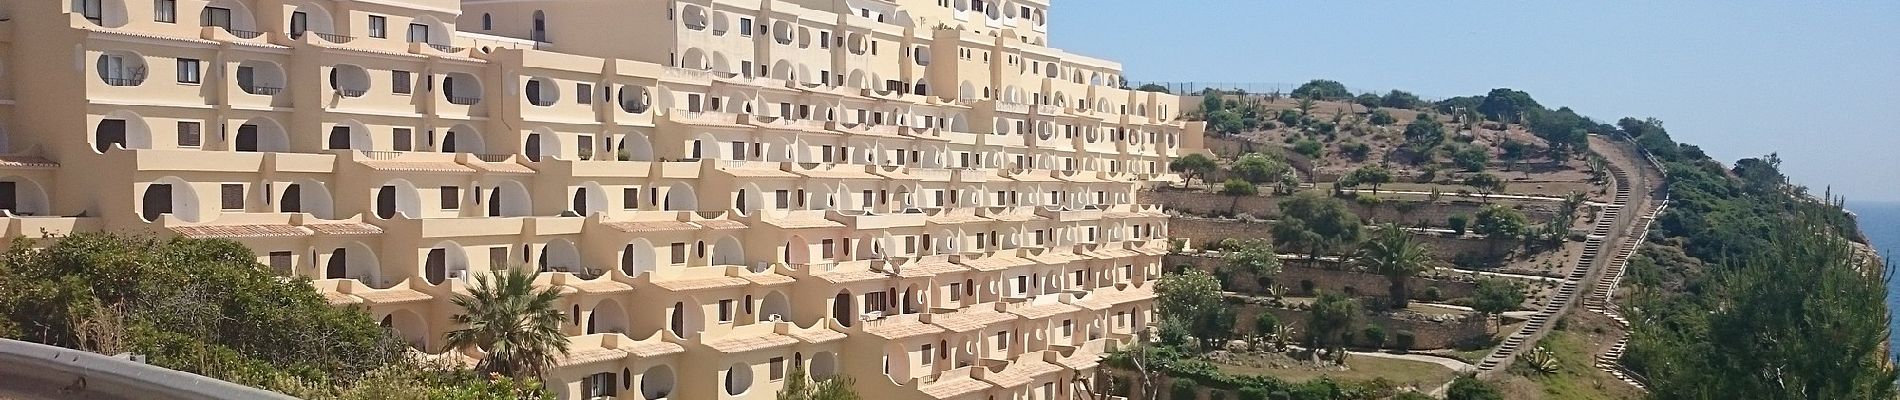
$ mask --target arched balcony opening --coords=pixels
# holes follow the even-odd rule
[[[469,268],[469,262],[466,250],[457,243],[450,241],[444,241],[436,244],[429,249],[424,258],[423,275],[426,281],[433,285],[438,285],[448,280],[459,279],[464,279],[468,276]]]
[[[532,77],[524,81],[523,93],[528,103],[535,106],[545,107],[553,105],[558,102],[561,96],[559,84],[552,79],[544,77]]]
[[[846,327],[850,327],[857,322],[858,314],[856,311],[855,296],[848,290],[841,290],[837,293],[832,301],[831,318]]]
[[[352,279],[360,281],[369,286],[379,288],[386,287],[383,282],[377,256],[372,249],[360,242],[351,241],[342,247],[333,248],[327,256],[323,257],[324,273],[324,279]]]
[[[105,115],[96,122],[92,138],[94,149],[101,154],[113,148],[134,149],[143,149],[152,148],[152,137],[151,130],[142,116],[129,111],[115,111]]]
[[[308,213],[318,218],[325,219],[335,219],[333,197],[328,188],[326,183],[314,180],[305,180],[285,185],[277,203],[279,213]]]
[[[503,181],[492,188],[488,194],[487,203],[487,217],[522,217],[531,215],[532,206],[531,200],[525,186],[515,181]]]
[[[739,241],[735,237],[727,236],[719,239],[713,246],[711,250],[712,256],[709,262],[713,265],[745,265],[745,256],[744,249]]]
[[[643,373],[639,385],[641,400],[668,400],[675,389],[676,379],[674,370],[670,367],[665,365],[651,367]]]
[[[809,371],[809,375],[814,379],[821,381],[826,381],[836,376],[839,370],[837,357],[835,353],[821,351],[813,355]]]
[[[442,92],[444,99],[450,103],[460,105],[471,105],[478,104],[484,96],[484,91],[479,78],[471,74],[459,72],[445,73],[442,79]]]
[[[80,15],[96,25],[109,28],[117,28],[126,25],[129,18],[125,2],[121,0],[76,0],[71,2],[71,11]]]
[[[344,150],[348,149],[365,150],[374,150],[373,140],[370,136],[369,127],[355,120],[346,120],[331,125],[325,140],[325,148],[331,150]]]
[[[630,277],[636,277],[654,271],[658,260],[654,245],[645,239],[637,238],[625,245],[621,254],[621,271]]]
[[[539,272],[562,272],[585,273],[584,269],[581,264],[579,251],[574,243],[565,239],[556,239],[547,243],[543,248],[538,260]]]
[[[611,299],[606,299],[597,304],[588,314],[584,332],[588,334],[611,333],[626,334],[631,327],[628,315],[618,302]]]
[[[300,38],[306,33],[315,33],[321,36],[327,35],[334,36],[335,23],[329,11],[313,3],[303,2],[297,6],[289,17],[288,26],[288,32],[293,39]]]
[[[476,127],[466,124],[457,124],[446,131],[442,137],[441,142],[437,147],[442,153],[458,153],[481,154],[486,153],[484,138]]]
[[[232,0],[211,0],[200,13],[201,26],[217,26],[236,36],[247,39],[260,37],[262,33],[252,12],[243,2]]]
[[[329,67],[328,82],[331,88],[339,95],[343,97],[360,97],[365,95],[371,87],[371,81],[368,71],[363,67],[351,64],[340,64]]]
[[[38,182],[28,178],[16,176],[0,177],[0,212],[5,213],[0,215],[21,216],[36,216],[51,215],[50,202],[44,189]]]
[[[289,151],[290,145],[287,131],[283,126],[273,119],[265,117],[257,117],[247,120],[238,126],[236,134],[231,144],[232,150],[240,152],[284,152]]]
[[[680,10],[682,24],[689,29],[696,31],[708,29],[711,19],[708,10],[704,7],[692,4],[685,4]]]
[[[801,265],[802,264],[809,264],[813,262],[812,248],[813,244],[802,236],[794,234],[789,237],[786,242],[782,261],[789,264]]]
[[[401,338],[414,349],[427,353],[437,350],[429,344],[430,332],[426,322],[421,316],[410,310],[397,310],[383,317],[381,324],[383,328],[391,330],[397,337]]]
[[[682,182],[671,184],[667,189],[662,204],[662,209],[669,211],[694,211],[698,210],[697,197],[693,187],[689,184]]]
[[[759,309],[759,320],[764,322],[793,321],[792,309],[788,297],[780,291],[772,291],[766,295],[763,299]]]
[[[616,95],[620,109],[625,112],[633,114],[642,114],[646,112],[650,109],[652,102],[650,91],[645,86],[631,85],[623,85],[618,88]]]
[[[400,217],[407,219],[419,218],[421,214],[421,205],[419,192],[415,186],[407,180],[397,179],[385,183],[375,191],[375,216],[380,219],[394,219]]]
[[[250,94],[268,96],[282,93],[287,87],[287,76],[282,66],[274,62],[259,60],[248,60],[240,62],[235,72],[237,85],[244,92]]]
[[[680,67],[691,70],[710,70],[713,66],[706,52],[698,48],[690,48],[683,53],[680,62]]]
[[[189,222],[201,222],[201,204],[197,195],[189,183],[179,178],[167,176],[145,185],[142,192],[140,215],[146,221],[157,221],[163,214],[171,214],[180,219]]]
[[[569,210],[574,215],[582,217],[605,212],[607,208],[606,190],[597,183],[589,181],[577,187],[569,188],[572,193]]]
[[[616,155],[620,161],[653,161],[653,152],[650,140],[648,136],[639,132],[627,132],[617,144]]]

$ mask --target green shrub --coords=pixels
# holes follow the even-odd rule
[[[1196,397],[1196,391],[1199,386],[1194,380],[1190,379],[1177,378],[1172,380],[1169,389],[1168,396],[1170,400],[1194,400]]]
[[[1242,387],[1238,392],[1238,400],[1268,400],[1268,393],[1266,389],[1258,386]]]
[[[1438,301],[1442,299],[1442,291],[1439,287],[1431,286],[1424,289],[1422,294],[1424,299],[1428,301]]]
[[[1394,347],[1401,350],[1409,350],[1415,346],[1416,342],[1416,337],[1415,333],[1409,330],[1399,330],[1394,335]]]
[[[1386,340],[1386,334],[1385,330],[1382,326],[1374,325],[1369,325],[1364,329],[1363,336],[1366,342],[1370,347],[1377,348],[1383,348]]]
[[[1464,235],[1467,231],[1471,217],[1461,214],[1449,216],[1447,221],[1448,225],[1453,232],[1458,235]]]

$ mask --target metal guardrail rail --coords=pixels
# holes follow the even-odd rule
[[[17,340],[0,339],[0,393],[15,392],[28,396],[40,395],[42,389],[53,388],[46,398],[147,399],[195,400],[200,399],[241,399],[294,400],[294,397],[189,373],[141,363],[123,358]]]

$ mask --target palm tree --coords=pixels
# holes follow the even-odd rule
[[[486,350],[487,354],[476,366],[477,371],[519,378],[538,378],[562,356],[568,353],[568,340],[559,327],[566,317],[557,307],[562,295],[554,288],[536,291],[533,285],[534,275],[521,268],[512,268],[477,277],[477,282],[468,295],[459,295],[451,301],[464,311],[452,317],[452,321],[464,327],[448,333],[445,350],[463,349],[474,347]]]
[[[816,379],[808,379],[807,374],[803,367],[794,365],[788,373],[784,388],[776,395],[775,400],[858,400],[862,398],[854,389],[853,380],[847,376],[820,377]]]
[[[1423,244],[1415,241],[1411,234],[1395,224],[1388,223],[1380,226],[1378,234],[1361,246],[1357,259],[1359,264],[1371,271],[1385,276],[1390,281],[1389,292],[1394,309],[1404,309],[1409,303],[1409,291],[1406,283],[1411,277],[1422,271],[1433,262],[1431,255]]]

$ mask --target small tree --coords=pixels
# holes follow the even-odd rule
[[[1394,335],[1394,348],[1403,351],[1411,350],[1416,344],[1416,334],[1409,330],[1399,330]]]
[[[1232,335],[1233,311],[1223,303],[1218,279],[1196,268],[1178,273],[1165,275],[1155,286],[1157,310],[1164,320],[1163,324],[1178,327],[1198,339],[1203,348],[1209,348]]]
[[[1393,173],[1388,169],[1380,165],[1365,165],[1352,172],[1351,175],[1356,182],[1370,186],[1374,194],[1377,195],[1380,185],[1391,182],[1393,178]]]
[[[1516,308],[1524,301],[1524,295],[1518,285],[1500,278],[1480,278],[1473,294],[1473,303],[1472,308],[1490,318],[1495,318],[1502,313]]]
[[[1274,314],[1264,311],[1256,316],[1253,327],[1255,335],[1264,340],[1277,333],[1280,326],[1279,322]]]
[[[1303,139],[1295,142],[1293,149],[1296,153],[1310,157],[1319,157],[1323,152],[1324,148],[1323,144],[1311,139]]]
[[[1398,120],[1389,112],[1380,108],[1380,110],[1373,110],[1370,115],[1367,121],[1375,125],[1388,125],[1395,124]]]
[[[1328,348],[1337,354],[1343,352],[1344,343],[1341,339],[1360,318],[1361,309],[1358,300],[1335,293],[1322,293],[1312,306],[1308,326],[1308,337],[1313,349]]]
[[[1379,349],[1383,348],[1386,340],[1386,334],[1385,330],[1382,326],[1374,325],[1369,325],[1363,330],[1362,337],[1369,346],[1375,349]]]
[[[1257,184],[1273,182],[1290,171],[1289,165],[1260,153],[1249,153],[1239,157],[1230,168],[1233,175],[1249,183]]]
[[[1175,378],[1171,383],[1168,393],[1169,395],[1169,400],[1196,400],[1198,385],[1194,380],[1186,378]]]
[[[1278,274],[1281,268],[1281,263],[1271,244],[1268,240],[1255,238],[1243,241],[1236,248],[1227,252],[1224,257],[1225,264],[1231,269],[1263,277]]]
[[[1187,180],[1199,178],[1206,184],[1206,175],[1216,170],[1218,166],[1215,161],[1204,155],[1199,153],[1192,153],[1175,160],[1169,164],[1169,169],[1174,172],[1181,174],[1185,184]]]
[[[1477,189],[1483,197],[1484,201],[1488,203],[1490,194],[1502,191],[1505,185],[1502,179],[1494,175],[1487,173],[1478,173],[1466,178],[1463,182],[1463,184]]]
[[[1219,194],[1233,197],[1233,201],[1230,205],[1229,213],[1233,213],[1236,209],[1240,198],[1254,196],[1258,194],[1258,188],[1254,184],[1238,179],[1230,179],[1223,184]]]
[[[1498,205],[1490,205],[1481,210],[1476,216],[1476,220],[1473,228],[1478,233],[1487,237],[1491,243],[1492,251],[1495,252],[1496,243],[1513,239],[1524,232],[1529,220],[1520,212],[1514,209]]]
[[[1433,261],[1430,253],[1423,244],[1413,240],[1413,235],[1394,224],[1386,224],[1379,227],[1374,237],[1360,247],[1356,261],[1362,266],[1387,278],[1389,282],[1389,293],[1391,305],[1395,309],[1402,309],[1407,307],[1409,300],[1409,291],[1406,285],[1412,277],[1429,267]]]
[[[1480,147],[1472,145],[1460,145],[1454,147],[1451,153],[1451,158],[1454,164],[1468,172],[1474,172],[1483,171],[1489,161],[1490,156],[1488,151]]]
[[[803,367],[794,363],[784,380],[786,386],[776,394],[775,400],[858,400],[862,398],[854,389],[853,379],[849,376],[839,375],[824,377],[818,381],[811,381]]]
[[[1457,235],[1464,235],[1467,231],[1470,217],[1462,214],[1457,214],[1448,217],[1447,223],[1450,229]]]
[[[1428,113],[1422,113],[1406,127],[1404,134],[1405,142],[1412,152],[1421,155],[1426,155],[1446,138],[1443,124],[1437,120],[1435,116]]]
[[[1317,260],[1320,255],[1334,249],[1355,243],[1360,239],[1361,220],[1349,210],[1343,201],[1309,190],[1279,203],[1282,217],[1273,228],[1273,236],[1276,243],[1305,250],[1311,260]]]

